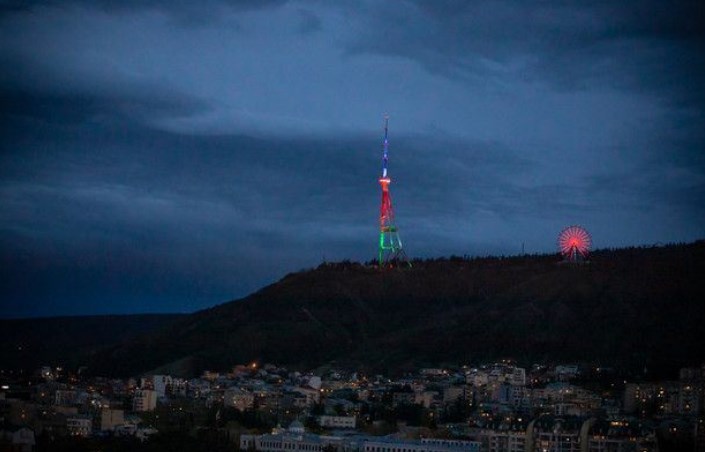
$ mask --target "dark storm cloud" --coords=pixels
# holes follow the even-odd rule
[[[49,120],[62,123],[83,123],[87,121],[106,121],[119,119],[129,121],[141,120],[145,121],[161,117],[178,117],[208,110],[208,105],[203,101],[165,86],[148,84],[137,84],[119,92],[109,90],[103,93],[39,93],[22,89],[0,89],[0,102],[4,103],[0,111],[0,117],[6,118],[10,116]]]
[[[28,12],[40,7],[54,7],[64,8],[70,5],[76,5],[84,7],[101,9],[110,12],[121,12],[147,10],[158,10],[178,15],[195,14],[202,14],[212,8],[227,8],[237,11],[256,10],[274,7],[284,4],[287,0],[207,0],[196,3],[188,0],[64,0],[0,0],[0,15]]]
[[[34,118],[63,123],[77,123],[113,120],[118,119],[143,122],[163,117],[183,117],[206,111],[210,108],[205,101],[175,88],[164,82],[141,77],[131,77],[116,71],[97,73],[87,72],[83,69],[51,68],[28,55],[22,55],[15,51],[0,53],[0,63],[4,69],[0,73],[0,117]]]
[[[285,4],[288,0],[204,0],[197,2],[186,0],[40,0],[0,0],[0,24],[4,19],[11,20],[16,16],[29,16],[39,13],[46,13],[89,12],[98,12],[110,15],[137,15],[145,13],[156,13],[161,14],[169,18],[171,22],[180,28],[206,28],[215,23],[219,22],[224,15],[248,13],[276,8]],[[231,24],[236,27],[237,23]]]
[[[453,77],[473,77],[518,75],[528,80],[546,80],[565,89],[579,89],[593,83],[653,92],[667,87],[682,103],[691,101],[701,108],[705,97],[698,75],[705,71],[705,7],[701,1],[664,2],[652,0],[620,2],[609,1],[595,2],[567,1],[558,2],[526,1],[420,1],[408,2],[407,8],[399,8],[397,4],[374,5],[384,10],[379,14],[364,13],[362,20],[370,23],[351,46],[351,52],[366,52],[403,56],[417,61],[431,72]]]
[[[312,11],[307,9],[299,9],[300,19],[301,20],[299,30],[303,34],[308,34],[316,32],[322,30],[322,22],[319,16]]]

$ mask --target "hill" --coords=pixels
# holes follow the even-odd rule
[[[334,361],[384,371],[398,371],[413,366],[447,363],[469,363],[509,356],[527,363],[538,360],[561,361],[587,361],[631,369],[651,368],[657,372],[670,372],[682,365],[700,364],[704,357],[698,345],[705,341],[705,283],[705,240],[691,244],[595,251],[590,263],[579,265],[559,264],[555,255],[414,261],[413,268],[382,271],[354,263],[329,264],[293,274],[245,298],[188,315],[162,330],[93,354],[90,367],[94,372],[111,375],[132,375],[159,367],[177,373],[197,373],[205,368],[227,370],[232,364],[254,361],[271,362],[298,367],[311,367]]]
[[[132,340],[139,336],[165,327],[184,316],[179,314],[149,314],[143,315],[78,316],[19,319],[0,319],[0,369],[12,369],[33,370],[45,365],[56,366],[61,365],[76,366],[86,362],[89,356],[106,347],[113,346]]]

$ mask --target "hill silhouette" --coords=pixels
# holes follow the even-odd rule
[[[92,372],[110,375],[132,375],[155,369],[180,374],[194,374],[206,369],[225,370],[234,364],[256,360],[304,368],[334,362],[384,371],[398,370],[421,365],[458,364],[512,357],[522,362],[547,361],[594,362],[626,369],[651,369],[655,372],[672,372],[680,366],[699,364],[704,357],[699,346],[705,338],[705,283],[705,240],[690,244],[596,251],[588,264],[560,264],[556,255],[437,259],[413,262],[413,268],[383,270],[348,262],[321,265],[316,269],[293,273],[249,296],[188,315],[165,328],[93,354],[89,365]]]
[[[165,327],[183,316],[182,314],[141,314],[131,315],[75,316],[19,319],[0,319],[0,370],[19,370],[30,371],[46,365],[55,367],[60,365],[74,367],[84,364],[88,358],[104,348],[127,342],[139,336]]]

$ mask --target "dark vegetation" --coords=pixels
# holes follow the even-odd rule
[[[413,267],[383,270],[351,262],[323,264],[317,268],[291,274],[247,297],[182,317],[146,316],[12,320],[0,320],[1,357],[15,363],[20,357],[12,347],[19,343],[31,348],[32,364],[52,363],[66,356],[73,363],[84,362],[93,375],[128,376],[156,369],[174,374],[193,375],[205,369],[225,370],[238,363],[271,362],[297,368],[310,368],[329,363],[395,374],[414,367],[483,362],[510,356],[525,365],[534,362],[588,362],[625,371],[648,371],[648,377],[673,377],[680,366],[700,364],[704,357],[699,346],[705,337],[705,240],[691,244],[596,251],[585,264],[560,264],[557,255],[468,258],[456,257],[413,261]],[[130,318],[143,318],[131,326]]]
[[[350,262],[323,264],[315,269],[294,273],[248,297],[189,315],[167,328],[125,344],[116,345],[94,356],[90,368],[93,372],[111,375],[135,375],[175,361],[180,373],[197,373],[204,369],[225,370],[234,364],[254,361],[271,362],[305,369],[333,362],[339,365],[352,365],[392,374],[419,366],[481,362],[509,356],[527,364],[536,361],[590,362],[626,370],[648,370],[651,377],[672,376],[679,366],[699,364],[704,358],[698,345],[705,339],[705,240],[691,244],[596,251],[588,264],[560,264],[556,255],[417,260],[411,268],[383,270]]]

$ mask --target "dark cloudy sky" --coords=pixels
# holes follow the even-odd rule
[[[390,171],[398,224],[410,256],[517,254],[523,241],[528,252],[553,252],[558,231],[575,222],[588,228],[597,248],[696,240],[705,236],[705,2],[648,0],[576,1],[413,1],[101,0],[0,0],[0,316],[156,312],[189,312],[245,295],[291,271],[318,265],[323,260],[370,260],[376,252],[382,117],[390,113]]]

